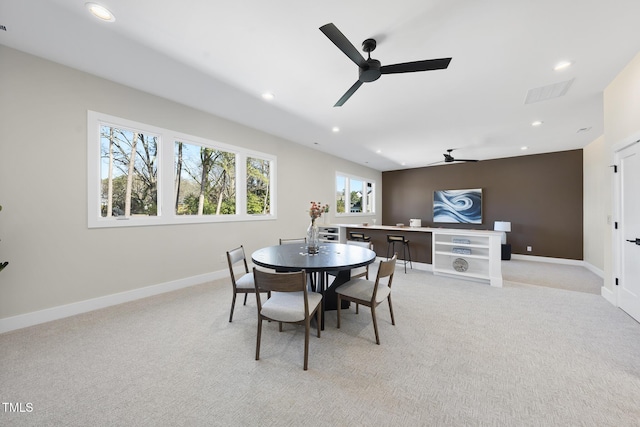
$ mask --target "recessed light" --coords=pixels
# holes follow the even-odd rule
[[[561,61],[554,66],[554,71],[560,71],[565,69],[571,66],[573,62],[569,61]]]
[[[333,127],[332,130],[332,132],[337,133],[340,131],[340,128],[336,126],[337,127]]]
[[[89,2],[85,4],[89,11],[96,17],[104,21],[109,22],[115,22],[115,16],[107,9],[105,7],[98,4]]]
[[[543,122],[538,120],[539,121],[533,121],[531,124],[531,126],[536,127],[540,126],[544,123]]]
[[[379,154],[383,151],[379,149],[375,151],[377,152],[375,153]]]
[[[526,151],[524,150],[528,150],[528,147],[527,146],[523,146],[522,145],[521,150]]]
[[[274,94],[269,92],[262,93],[262,98],[268,101],[271,101],[275,99],[275,95]]]

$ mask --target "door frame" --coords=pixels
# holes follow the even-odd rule
[[[622,257],[624,237],[617,229],[613,228],[611,241],[612,245],[612,273],[611,282],[613,286],[613,294],[616,307],[620,307],[620,293],[615,283],[616,278],[620,278],[622,274]],[[615,173],[613,177],[613,193],[612,208],[614,221],[619,223],[621,219],[622,206],[621,195],[621,173]],[[612,147],[613,165],[617,168],[620,164],[620,152],[636,143],[640,143],[640,132],[637,132],[613,145]]]

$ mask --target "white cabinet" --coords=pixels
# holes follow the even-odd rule
[[[318,226],[319,230],[319,236],[321,242],[327,242],[340,243],[340,227],[328,225]]]
[[[492,286],[502,287],[501,260],[501,232],[470,230],[432,229],[432,266],[434,274],[452,275],[473,280],[489,281]]]

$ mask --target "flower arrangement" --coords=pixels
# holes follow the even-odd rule
[[[321,217],[323,212],[325,213],[329,212],[329,206],[328,204],[322,205],[322,203],[321,202],[317,202],[311,201],[311,206],[309,212],[312,222],[316,219],[320,217]]]

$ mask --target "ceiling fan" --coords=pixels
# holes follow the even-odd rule
[[[444,158],[444,163],[463,162],[476,162],[479,160],[469,159],[458,159],[454,158],[451,154],[454,149],[446,149],[447,153],[443,153]],[[430,165],[438,164],[443,162],[434,162],[436,163],[431,163]]]
[[[366,61],[354,46],[332,22],[321,27],[320,30],[348,57],[359,67],[359,76],[357,81],[351,87],[337,102],[334,107],[342,106],[355,92],[363,83],[375,81],[383,74],[388,74],[414,72],[435,70],[447,68],[452,58],[446,58],[426,60],[402,63],[382,66],[379,61],[370,57],[371,52],[375,50],[376,46],[376,40],[372,39],[366,39],[362,44],[362,50],[368,54]]]

